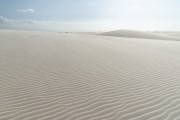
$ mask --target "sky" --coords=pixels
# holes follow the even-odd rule
[[[0,0],[0,29],[8,29],[31,30],[49,31],[68,32],[84,32],[107,31],[119,29],[143,30],[154,31],[180,31],[180,0]]]

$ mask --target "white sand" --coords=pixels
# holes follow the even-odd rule
[[[173,36],[173,37],[180,38],[180,32],[176,31],[172,32],[173,31],[156,31],[152,33],[156,33],[164,35]]]
[[[112,37],[89,35],[54,33],[13,31],[5,31],[1,30],[0,33],[0,120],[145,120],[149,119],[154,120],[176,120],[180,119],[180,42],[176,41],[158,40]]]
[[[162,33],[158,32],[147,32],[143,31],[127,30],[116,30],[114,31],[107,32],[98,34],[101,35],[106,36],[121,37],[134,38],[138,38],[151,39],[155,39],[170,40],[180,40],[180,39],[179,35],[178,37],[176,32],[176,36],[174,35],[175,33],[172,33],[174,32],[167,34],[169,33],[161,32]]]

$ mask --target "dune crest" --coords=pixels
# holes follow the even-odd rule
[[[135,38],[151,39],[155,39],[168,40],[180,40],[180,39],[174,36],[171,36],[167,34],[167,35],[165,34],[161,34],[153,32],[138,31],[134,30],[117,30],[108,32],[98,34],[100,35],[107,36],[120,37]]]

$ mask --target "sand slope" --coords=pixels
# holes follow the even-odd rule
[[[120,37],[134,38],[138,38],[151,39],[155,39],[170,40],[180,40],[180,38],[179,38],[176,36],[172,36],[172,34],[157,33],[141,31],[131,30],[114,30],[116,31],[112,31],[98,34],[101,35],[107,36]]]
[[[126,38],[96,36],[90,35],[51,33],[14,31],[1,31],[0,32],[0,120],[148,120],[176,120],[180,119],[180,46],[180,42],[176,41],[150,40]]]
[[[159,34],[166,35],[178,38],[180,38],[180,32],[176,31],[155,31],[152,33],[158,33]]]

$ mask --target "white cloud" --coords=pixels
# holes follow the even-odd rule
[[[17,10],[18,12],[22,12],[26,13],[29,12],[31,13],[36,12],[32,9],[25,9],[23,10]]]
[[[9,20],[8,19],[1,16],[0,17],[0,24],[5,24],[9,22]]]
[[[32,30],[45,31],[66,32],[64,31],[73,32],[94,31],[102,31],[104,29],[108,29],[112,26],[108,26],[107,23],[99,23],[81,22],[70,22],[52,21],[43,21],[25,20],[18,20],[10,19],[0,16],[0,29],[7,29],[24,30]],[[111,30],[113,30],[112,28]]]
[[[0,24],[31,24],[36,23],[36,21],[30,20],[16,20],[8,19],[4,17],[0,16]]]

